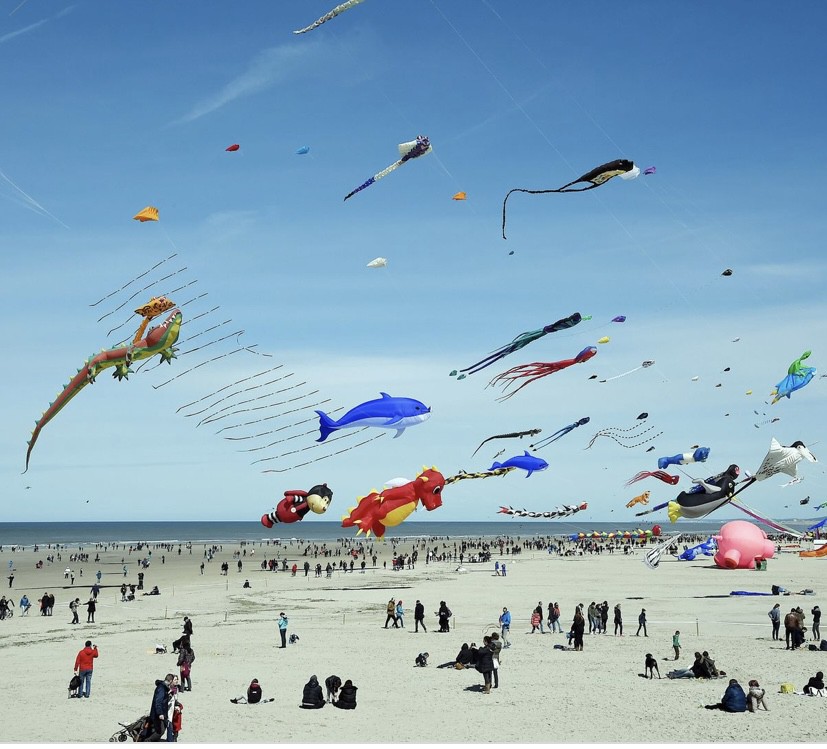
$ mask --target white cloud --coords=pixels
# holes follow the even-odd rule
[[[182,124],[193,121],[221,108],[237,99],[259,93],[295,75],[297,69],[307,64],[309,58],[319,46],[312,43],[308,45],[284,45],[263,50],[252,60],[247,69],[223,86],[216,92],[196,103],[187,114],[175,120],[170,124]]]
[[[6,34],[0,37],[0,45],[15,38],[30,32],[36,29],[52,20],[64,17],[73,10],[75,6],[71,5],[54,15],[31,24],[15,31]]]

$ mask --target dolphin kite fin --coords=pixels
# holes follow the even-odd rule
[[[405,430],[405,428],[404,427],[397,430],[395,436],[394,434],[394,439],[398,438]]]
[[[315,441],[322,442],[334,431],[336,431],[337,427],[336,422],[333,420],[326,414],[322,411],[317,410],[316,412],[319,416],[320,424],[319,423],[320,437]]]

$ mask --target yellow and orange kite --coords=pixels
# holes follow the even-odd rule
[[[157,207],[151,206],[147,206],[135,215],[133,219],[141,222],[154,221],[159,221],[159,212]]]
[[[635,497],[626,504],[626,508],[630,508],[638,504],[648,504],[650,495],[650,491],[647,490],[643,493]]]

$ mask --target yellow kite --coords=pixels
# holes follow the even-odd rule
[[[133,217],[133,219],[141,222],[152,221],[159,221],[159,212],[157,207],[147,206]]]

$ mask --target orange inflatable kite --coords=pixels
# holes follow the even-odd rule
[[[147,206],[133,217],[133,219],[141,222],[152,221],[159,221],[159,215],[158,208],[151,206]]]

